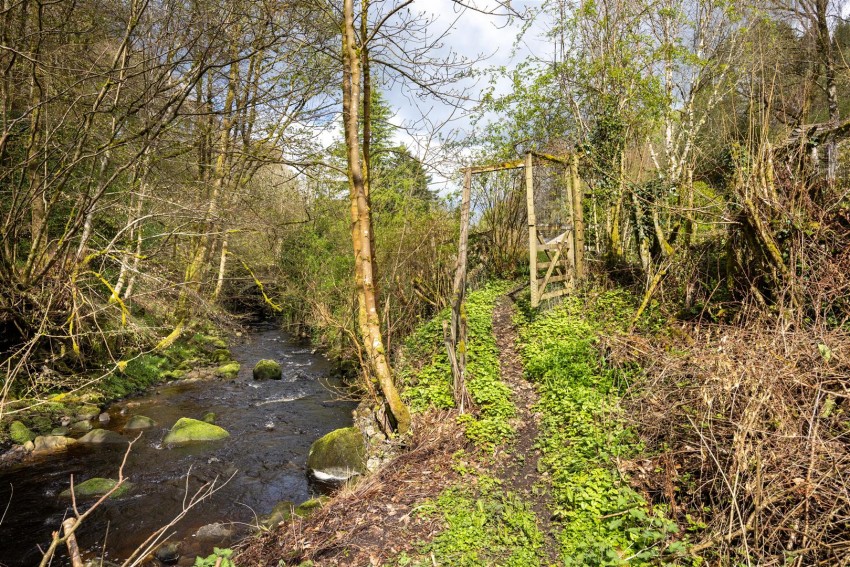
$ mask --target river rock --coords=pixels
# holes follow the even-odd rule
[[[179,547],[179,543],[165,543],[158,548],[154,553],[155,558],[165,564],[172,564],[177,562],[180,557]]]
[[[84,433],[92,430],[93,427],[90,421],[81,420],[83,421],[78,421],[72,424],[70,428],[71,431],[77,433]]]
[[[224,363],[230,361],[232,358],[230,351],[226,349],[217,349],[211,356],[212,361],[218,363]]]
[[[169,444],[174,444],[199,441],[211,441],[223,439],[229,437],[229,433],[224,429],[218,426],[202,421],[189,418],[181,418],[175,424],[164,439],[164,443]]]
[[[217,416],[215,412],[207,412],[202,416],[202,421],[203,421],[207,423],[214,424],[216,420]]]
[[[307,467],[318,480],[327,481],[343,481],[365,472],[365,462],[366,448],[362,433],[354,426],[333,431],[314,442],[310,449],[307,460]]]
[[[69,434],[71,430],[67,427],[56,427],[58,428],[54,428],[51,432],[51,435],[56,436],[65,436]]]
[[[100,429],[96,429],[91,431],[79,439],[78,440],[79,443],[88,444],[125,444],[129,441],[117,433],[112,431]]]
[[[107,423],[109,422],[111,418],[109,414],[110,413],[104,412],[98,416],[98,421],[101,423]]]
[[[35,446],[33,441],[27,441],[27,442],[23,444],[23,449],[27,452],[31,452],[33,451]]]
[[[74,493],[77,499],[81,499],[99,497],[104,495],[114,488],[117,483],[115,479],[99,478],[93,478],[74,486]],[[126,481],[109,497],[116,498],[126,493],[133,486]],[[60,493],[61,497],[71,498],[71,487]]]
[[[212,540],[221,541],[231,537],[236,533],[236,531],[231,524],[217,523],[213,523],[201,527],[195,534],[195,537],[200,540]]]
[[[313,498],[298,505],[294,510],[294,514],[300,517],[306,517],[310,515],[320,508],[329,499],[326,497],[320,497],[318,498]]]
[[[271,379],[280,380],[282,377],[282,371],[279,363],[273,360],[265,359],[258,361],[253,370],[253,378],[256,380],[264,380]]]
[[[260,522],[263,526],[271,528],[283,522],[289,521],[293,516],[296,506],[293,501],[282,501],[275,505],[271,512],[267,515],[261,518]]]
[[[23,445],[28,442],[34,440],[36,436],[26,425],[19,421],[14,421],[10,424],[9,431],[10,438],[13,442],[19,445]]]
[[[216,370],[216,374],[222,377],[230,379],[236,378],[241,368],[240,363],[232,361],[218,367]]]
[[[73,420],[79,422],[82,421],[88,421],[93,419],[99,416],[101,412],[98,407],[90,405],[80,406]]]
[[[156,424],[154,420],[148,417],[141,415],[134,416],[125,424],[124,429],[127,430],[134,430],[145,429],[150,428],[155,426]]]
[[[74,439],[62,436],[39,436],[34,439],[34,451],[35,453],[56,451],[64,449],[71,445],[77,443]]]

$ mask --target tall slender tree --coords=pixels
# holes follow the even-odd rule
[[[368,31],[366,27],[369,1],[363,0],[360,16],[362,24],[360,45],[358,45],[355,24],[355,13],[353,0],[344,0],[342,23],[342,60],[343,66],[342,87],[344,132],[351,206],[352,240],[355,259],[355,275],[359,309],[359,328],[370,368],[377,379],[400,433],[406,433],[410,427],[410,413],[400,396],[394,382],[381,331],[375,274],[374,241],[368,187],[370,112],[370,75],[368,71]],[[359,112],[363,104],[364,127],[361,141]]]

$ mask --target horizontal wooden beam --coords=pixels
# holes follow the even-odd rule
[[[573,278],[572,277],[571,275],[565,274],[566,275],[561,275],[553,276],[549,278],[547,283],[555,283],[568,281]]]
[[[557,156],[549,154],[537,152],[531,152],[536,157],[562,164],[568,164],[571,156]]]
[[[519,160],[514,160],[491,165],[479,166],[467,168],[473,175],[478,174],[497,171],[525,168],[525,162],[524,158]]]
[[[550,299],[568,294],[571,291],[567,288],[563,288],[558,290],[557,290],[543,294],[539,297],[539,301]]]

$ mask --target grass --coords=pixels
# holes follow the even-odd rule
[[[468,331],[467,360],[467,389],[475,405],[475,412],[459,417],[468,437],[482,448],[491,449],[511,438],[515,432],[509,422],[516,414],[516,408],[511,399],[511,390],[501,381],[497,346],[493,335],[492,318],[495,301],[509,288],[505,282],[496,282],[478,291],[470,293],[465,304]],[[444,310],[434,319],[420,327],[406,342],[401,374],[405,387],[403,395],[414,412],[430,408],[444,409],[454,407],[451,370],[443,340],[442,321],[449,318],[449,310]],[[417,369],[410,361],[424,361],[425,365]]]
[[[31,399],[22,399],[9,402],[9,409],[30,408],[9,418],[4,418],[0,426],[0,445],[11,443],[9,425],[13,419],[19,420],[38,435],[48,434],[64,415],[73,415],[81,407],[93,404],[100,406],[125,397],[142,392],[165,380],[174,378],[183,374],[181,368],[207,364],[215,360],[216,354],[220,354],[224,343],[221,338],[209,335],[197,334],[187,339],[181,339],[161,353],[142,354],[129,360],[117,370],[79,391],[73,392],[54,391],[47,394],[50,401],[46,403]],[[102,371],[95,371],[94,375],[99,376]]]
[[[405,561],[402,557],[397,561],[398,565],[431,565],[435,560],[437,564],[464,567],[487,565],[510,567],[531,567],[540,565],[543,542],[543,536],[539,529],[536,516],[527,503],[512,492],[504,492],[501,481],[485,474],[469,474],[463,484],[446,489],[435,501],[427,502],[419,508],[419,514],[440,514],[447,527],[430,542],[422,545],[421,556],[429,558],[423,562]]]
[[[678,525],[666,518],[663,507],[652,507],[620,477],[614,459],[634,456],[640,450],[635,437],[625,426],[619,415],[619,389],[628,377],[608,367],[595,346],[598,334],[604,330],[622,329],[634,309],[631,297],[621,292],[609,292],[590,298],[570,297],[552,311],[536,317],[527,313],[521,322],[521,351],[528,378],[537,383],[540,399],[537,409],[543,414],[538,445],[542,452],[540,468],[550,475],[555,517],[562,529],[558,537],[563,565],[594,565],[603,566],[677,564],[686,545],[677,539]]]

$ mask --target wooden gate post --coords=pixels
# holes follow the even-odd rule
[[[467,270],[468,240],[470,217],[471,183],[472,169],[467,168],[464,173],[464,183],[461,206],[460,231],[458,256],[453,287],[450,327],[447,329],[444,322],[444,336],[453,376],[453,392],[456,404],[461,414],[465,411],[467,394],[465,384],[465,377],[467,338],[467,327],[464,306]]]
[[[584,260],[585,244],[585,228],[583,216],[583,190],[581,186],[581,180],[578,173],[579,161],[578,154],[574,152],[571,157],[570,166],[570,186],[572,199],[573,232],[574,238],[574,251],[576,278],[579,281],[585,277],[585,264]]]
[[[539,304],[540,300],[539,296],[541,291],[538,289],[537,242],[537,232],[534,202],[533,171],[533,156],[531,152],[527,152],[525,159],[525,181],[527,197],[527,210],[529,234],[529,258],[530,280],[531,306],[535,309]]]

